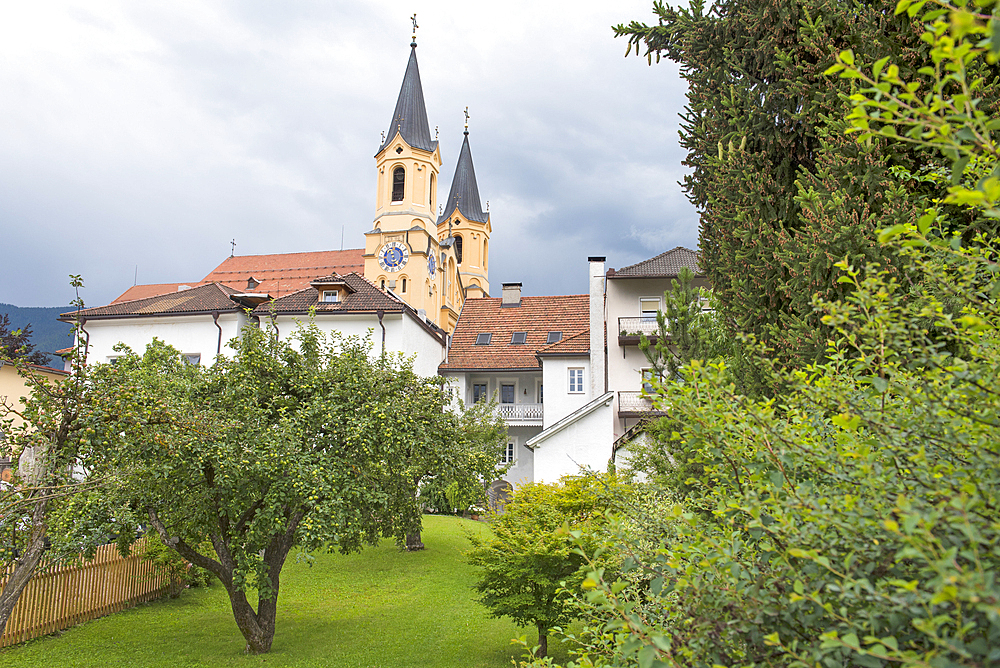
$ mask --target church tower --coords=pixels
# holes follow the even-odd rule
[[[489,265],[489,241],[491,230],[490,214],[482,208],[469,141],[468,121],[466,123],[463,142],[448,198],[437,224],[439,241],[444,245],[451,245],[454,251],[455,269],[458,273],[458,280],[468,297],[489,297],[488,269]]]
[[[449,328],[437,318],[444,299],[438,268],[441,250],[438,243],[436,222],[437,190],[441,160],[438,142],[431,138],[416,56],[415,35],[408,62],[390,126],[375,156],[377,174],[376,213],[372,231],[366,233],[365,258],[365,276],[382,289],[390,290],[439,326]]]
[[[375,156],[377,175],[376,212],[372,231],[366,233],[364,276],[384,290],[393,292],[430,321],[449,333],[453,331],[466,297],[488,296],[488,244],[490,232],[489,214],[482,210],[468,139],[468,123],[449,197],[440,217],[436,215],[438,208],[437,188],[442,161],[437,140],[431,138],[416,56],[416,40],[414,35],[409,59],[390,126]]]

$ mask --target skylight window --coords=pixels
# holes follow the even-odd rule
[[[489,345],[492,337],[492,333],[478,333],[475,345]]]
[[[514,332],[511,340],[511,344],[526,344],[526,332]]]
[[[562,339],[562,331],[549,331],[548,334],[546,343],[549,344],[556,343]]]

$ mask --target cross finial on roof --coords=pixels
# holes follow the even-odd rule
[[[468,123],[470,116],[468,109],[468,106],[466,106],[464,111],[465,117],[464,135],[468,135],[469,134],[468,130],[469,126]]]
[[[416,31],[419,26],[418,26],[416,18],[416,13],[414,13],[411,18],[413,29],[412,39],[411,46],[416,46]]]
[[[231,242],[231,256],[229,257],[234,257],[235,253],[235,249],[236,243],[234,238]]]

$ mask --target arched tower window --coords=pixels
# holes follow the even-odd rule
[[[488,241],[484,239],[483,245],[483,249],[482,264],[484,271],[488,269]]]
[[[454,244],[456,258],[459,264],[463,263],[462,262],[463,254],[463,238],[459,235],[455,235],[455,246]]]
[[[435,174],[431,173],[430,178],[430,190],[429,195],[430,211],[432,216],[436,215],[436,179]]]
[[[391,199],[392,202],[401,202],[404,198],[405,176],[405,169],[402,167],[397,167],[393,172],[392,198]]]

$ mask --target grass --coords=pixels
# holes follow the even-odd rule
[[[533,643],[537,638],[534,632],[518,628],[507,619],[488,619],[485,609],[475,601],[475,571],[463,561],[462,552],[469,547],[463,531],[488,532],[484,524],[456,518],[425,516],[423,540],[428,549],[417,553],[400,552],[390,540],[351,556],[319,554],[311,565],[293,553],[283,569],[276,631],[271,653],[253,657],[243,654],[244,641],[235,624],[224,589],[217,582],[207,589],[188,589],[178,600],[163,599],[69,629],[65,632],[0,651],[0,665],[9,668],[46,666],[75,667],[151,666],[328,667],[373,668],[433,667],[478,668],[508,667],[521,651],[509,641],[523,634]],[[551,653],[562,659],[561,648],[550,640]]]

